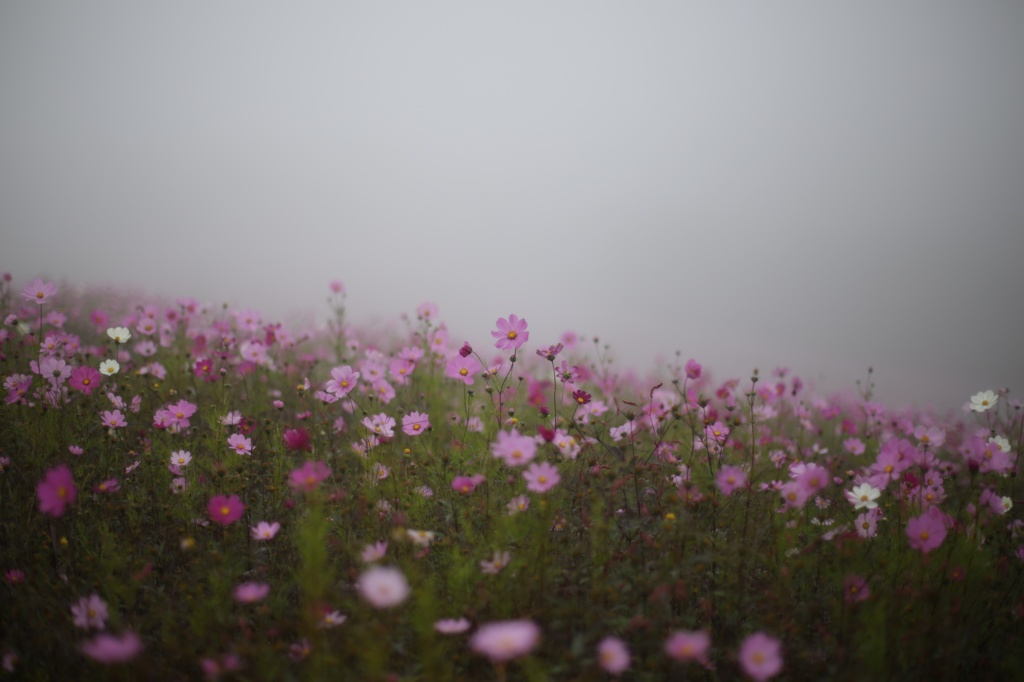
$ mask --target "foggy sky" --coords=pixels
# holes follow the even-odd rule
[[[680,354],[700,360],[720,379],[785,365],[830,389],[851,388],[873,365],[879,397],[890,402],[959,406],[975,391],[1007,385],[1024,394],[1021,256],[1024,240],[1024,3],[833,3],[519,2],[230,3],[3,3],[0,7],[0,267],[22,283],[39,274],[260,309],[267,318],[288,318],[296,309],[326,314],[327,282],[342,279],[354,321],[395,320],[427,299],[436,302],[455,339],[487,348],[495,318],[515,313],[530,321],[532,347],[547,346],[568,328],[610,344],[620,366],[646,371]]]

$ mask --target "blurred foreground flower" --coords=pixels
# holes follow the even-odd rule
[[[540,628],[530,620],[517,620],[513,621],[501,621],[481,625],[470,641],[471,649],[477,653],[488,657],[492,663],[501,663],[527,654],[539,644],[540,638]]]

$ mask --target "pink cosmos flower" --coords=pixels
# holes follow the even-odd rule
[[[42,359],[38,367],[38,373],[56,387],[62,385],[72,375],[73,369],[66,361],[60,358],[47,357]],[[33,360],[32,365],[36,365]]]
[[[364,563],[373,563],[383,558],[386,554],[388,547],[388,543],[385,541],[378,541],[378,542],[366,545],[362,551],[360,557]]]
[[[843,444],[844,449],[851,454],[859,456],[865,452],[865,445],[859,438],[849,438],[844,441]]]
[[[255,526],[251,528],[251,535],[253,539],[262,541],[274,538],[279,531],[281,526],[278,522],[269,523],[265,521],[261,521]]]
[[[468,386],[472,386],[475,382],[475,376],[481,371],[481,365],[473,356],[454,356],[448,360],[446,367],[446,376],[461,381]]]
[[[910,519],[905,530],[911,546],[925,554],[941,545],[947,533],[942,514],[938,507],[933,506],[921,516]]]
[[[253,603],[264,600],[268,595],[270,590],[269,584],[253,582],[246,582],[235,587],[234,594],[235,600],[240,603]]]
[[[103,481],[94,487],[94,491],[100,493],[115,493],[120,491],[119,479],[113,478]]]
[[[733,491],[744,486],[748,480],[745,471],[739,466],[723,466],[719,471],[716,477],[716,482],[723,494],[727,496],[731,495]]]
[[[289,485],[293,490],[305,492],[311,492],[317,488],[320,482],[331,476],[331,470],[326,463],[318,461],[306,461],[302,466],[291,471],[290,476]]]
[[[312,448],[310,435],[303,427],[284,430],[283,440],[287,448],[294,451],[311,451]]]
[[[197,409],[196,405],[190,403],[186,400],[181,400],[177,403],[168,405],[166,409],[171,415],[173,421],[172,422],[182,429],[190,427],[190,417],[194,415]]]
[[[390,438],[394,436],[394,428],[396,424],[395,419],[384,413],[379,413],[370,417],[364,417],[362,423],[367,429],[379,438]]]
[[[880,518],[879,510],[875,509],[861,514],[856,517],[854,525],[854,529],[860,537],[865,539],[874,537],[877,531],[877,523]]]
[[[120,637],[110,634],[102,633],[90,640],[81,643],[81,647],[84,654],[95,661],[106,664],[115,663],[125,663],[135,658],[143,650],[143,644],[138,635],[131,631],[126,631]]]
[[[330,282],[329,285],[331,292],[337,295],[343,295],[345,292],[345,288],[343,282],[340,280],[335,279]]]
[[[611,675],[617,676],[624,672],[629,667],[631,660],[629,649],[624,641],[614,636],[608,636],[601,640],[597,647],[598,661],[602,668]]]
[[[339,397],[346,396],[355,388],[360,377],[360,373],[353,371],[349,365],[332,368],[331,373],[332,378],[324,385],[324,390]]]
[[[251,455],[252,451],[252,443],[250,439],[240,434],[232,434],[228,439],[228,444],[238,455]]]
[[[782,670],[783,664],[780,641],[762,632],[758,632],[745,639],[741,646],[739,656],[741,665],[745,674],[758,682],[762,682],[775,676]]]
[[[208,504],[208,512],[211,519],[222,525],[227,526],[241,518],[245,507],[237,495],[228,496],[218,495],[211,498]]]
[[[413,436],[422,435],[430,426],[429,416],[415,411],[407,414],[402,418],[403,432],[408,435]]]
[[[508,318],[500,318],[495,322],[497,330],[491,332],[492,337],[498,339],[495,343],[495,347],[502,350],[515,350],[521,347],[529,338],[529,333],[527,330],[527,322],[511,313]]]
[[[672,632],[666,640],[664,646],[665,653],[673,659],[683,662],[694,661],[703,664],[708,663],[707,654],[711,643],[710,634],[706,631],[690,631],[681,630]]]
[[[477,653],[488,657],[492,663],[499,663],[528,654],[540,643],[540,628],[533,622],[529,620],[517,620],[515,621],[502,621],[485,624],[480,627],[470,640],[470,647]]]
[[[101,414],[101,420],[104,427],[111,428],[122,428],[128,426],[124,416],[121,411],[116,409],[113,411],[103,411]]]
[[[853,574],[849,574],[844,581],[844,590],[845,600],[848,604],[863,601],[870,596],[870,590],[865,579],[861,576]]]
[[[511,432],[499,431],[496,440],[491,446],[491,450],[494,457],[502,459],[510,466],[521,466],[531,461],[536,456],[536,442],[531,438],[520,434],[517,430],[513,429]]]
[[[95,628],[100,630],[104,629],[108,613],[107,605],[97,594],[93,594],[88,597],[81,598],[75,605],[71,606],[74,626],[84,629]]]
[[[241,657],[237,653],[229,652],[221,656],[219,660],[212,658],[204,658],[200,662],[204,675],[207,680],[217,680],[223,675],[242,670],[243,664]]]
[[[466,631],[470,628],[471,624],[469,620],[465,618],[457,619],[442,619],[435,622],[434,627],[436,631],[442,634],[458,634]]]
[[[529,497],[525,495],[520,495],[511,499],[507,505],[508,513],[510,515],[514,515],[523,511],[529,508],[530,502]]]
[[[392,608],[404,602],[410,594],[410,588],[404,575],[398,568],[374,566],[367,569],[360,577],[357,584],[357,588],[361,596],[374,607],[379,609]]]
[[[66,465],[62,464],[46,472],[44,479],[37,485],[37,494],[39,501],[40,512],[56,517],[62,516],[67,505],[76,502],[77,492],[70,470]]]
[[[45,282],[39,278],[25,285],[22,291],[23,298],[41,305],[50,297],[56,295],[57,291],[56,285],[50,282]]]
[[[782,498],[784,509],[803,508],[809,498],[808,490],[798,482],[799,481],[790,481],[783,485],[780,491]]]
[[[523,473],[523,477],[527,482],[527,489],[534,492],[541,493],[545,493],[555,486],[560,480],[559,472],[557,467],[547,462],[532,463],[527,470]]]
[[[98,370],[87,366],[79,366],[72,371],[69,382],[70,386],[86,395],[90,395],[94,389],[98,388],[103,376]]]

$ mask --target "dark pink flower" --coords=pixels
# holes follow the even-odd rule
[[[311,441],[309,433],[302,427],[284,430],[283,437],[285,445],[288,449],[295,451],[311,451]]]
[[[466,341],[460,349],[459,353],[461,357],[465,358],[472,354],[473,350],[468,341]]]
[[[63,464],[48,471],[44,478],[37,486],[37,493],[39,500],[40,512],[59,518],[64,512],[67,505],[73,503],[77,497],[77,491],[69,468]]]
[[[69,382],[70,387],[80,391],[86,395],[90,395],[92,391],[98,388],[103,376],[99,371],[91,367],[85,366],[79,366],[72,371]]]
[[[228,496],[218,495],[211,498],[208,505],[208,512],[212,520],[225,526],[229,525],[241,518],[245,507],[237,495]]]
[[[529,339],[529,333],[527,330],[527,322],[511,313],[508,318],[499,318],[496,322],[497,330],[490,332],[493,338],[498,339],[495,343],[496,348],[504,350],[515,350],[521,347]]]
[[[477,486],[486,479],[483,475],[478,474],[471,476],[458,476],[453,479],[451,486],[455,491],[464,494],[472,493]]]
[[[699,379],[702,373],[702,369],[701,365],[691,358],[685,365],[685,371],[688,379],[693,380]]]

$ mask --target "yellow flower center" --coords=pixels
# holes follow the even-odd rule
[[[516,337],[517,339],[517,334],[514,330],[510,330],[507,334],[507,338],[513,341]]]
[[[468,370],[465,368],[463,368],[459,370],[459,374],[463,376],[467,376],[468,374]]]
[[[220,512],[222,516],[226,516],[230,514],[230,509],[229,507],[225,505],[220,508]]]

